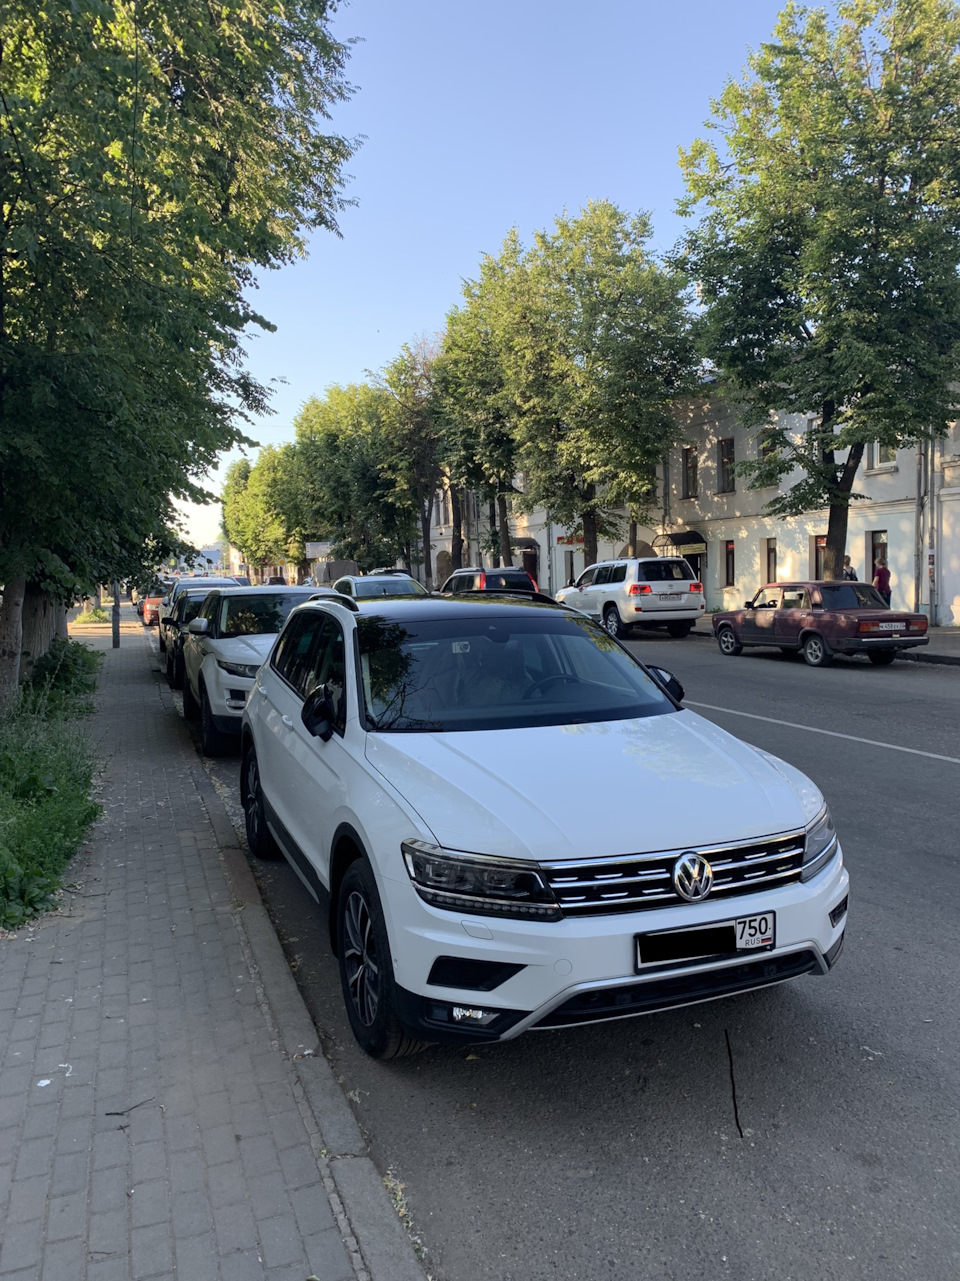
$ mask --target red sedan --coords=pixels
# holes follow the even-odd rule
[[[901,650],[927,644],[928,619],[922,614],[891,610],[872,586],[852,581],[811,581],[765,585],[743,609],[717,613],[712,616],[713,631],[722,654],[735,657],[747,646],[777,646],[786,654],[801,652],[809,666],[826,667],[836,654],[865,654],[873,665],[888,665]]]

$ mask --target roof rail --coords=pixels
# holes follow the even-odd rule
[[[346,596],[339,592],[335,593],[327,591],[324,591],[313,594],[308,598],[307,603],[314,601],[326,601],[341,605],[346,608],[355,613],[359,613],[359,608],[356,602],[351,598]]]

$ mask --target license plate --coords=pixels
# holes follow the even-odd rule
[[[878,626],[880,630],[895,631],[901,631],[903,627],[903,624],[894,622],[880,622]]]
[[[637,973],[648,966],[676,961],[703,959],[734,954],[743,951],[771,949],[775,944],[775,912],[761,914],[678,930],[662,931],[635,936]]]
[[[660,593],[660,599],[666,601],[679,601],[682,597],[682,593]]]

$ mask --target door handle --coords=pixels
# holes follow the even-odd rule
[[[281,720],[284,726],[288,728],[292,728],[294,723],[292,719],[285,715],[281,715]]]

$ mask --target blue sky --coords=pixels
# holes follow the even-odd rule
[[[771,36],[783,0],[673,0],[595,0],[589,5],[568,0],[357,0],[341,6],[332,24],[339,39],[357,38],[346,73],[357,92],[337,110],[330,129],[365,139],[349,165],[345,195],[357,202],[340,216],[341,239],[324,232],[313,237],[308,258],[262,278],[255,302],[278,332],[251,337],[249,367],[264,383],[276,383],[272,415],[259,421],[251,434],[263,445],[290,441],[298,407],[331,384],[357,381],[392,360],[405,342],[442,330],[446,314],[459,300],[462,279],[474,276],[481,254],[495,251],[514,224],[525,241],[566,209],[573,213],[592,199],[611,199],[629,212],[648,211],[653,217],[655,248],[668,249],[684,231],[674,206],[682,191],[677,150],[702,133],[711,100],[744,66],[748,51]],[[188,531],[201,544],[217,538],[219,507],[191,510]]]

